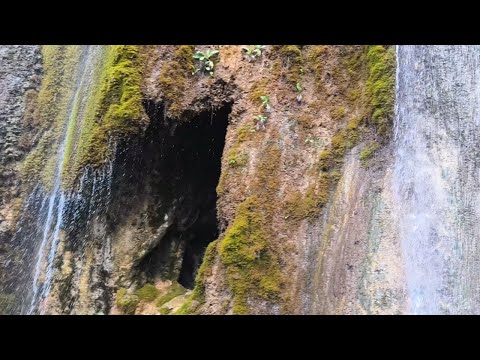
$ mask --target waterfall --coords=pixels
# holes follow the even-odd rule
[[[93,80],[94,72],[102,53],[102,46],[83,46],[78,63],[78,73],[74,87],[74,94],[70,102],[65,120],[64,133],[57,154],[53,188],[49,191],[42,191],[43,201],[37,216],[39,221],[37,226],[42,228],[41,233],[37,230],[37,238],[30,239],[35,243],[33,247],[35,249],[33,271],[33,277],[31,284],[30,304],[25,312],[29,314],[38,313],[43,314],[47,309],[46,301],[50,292],[55,268],[55,257],[60,238],[60,232],[65,226],[65,217],[66,207],[73,208],[74,200],[82,195],[83,181],[81,181],[80,188],[77,193],[67,193],[62,187],[62,177],[69,152],[74,145],[71,140],[72,134],[81,131],[82,118],[87,100],[91,91],[91,87],[95,85]],[[95,183],[98,178],[95,173],[92,193],[95,194]],[[100,176],[111,173],[111,167],[107,167],[107,172],[103,171]]]
[[[394,134],[394,172],[393,189],[396,197],[399,231],[405,262],[410,314],[480,314],[480,279],[479,275],[480,255],[479,247],[480,235],[480,46],[398,46],[397,51],[397,104]]]

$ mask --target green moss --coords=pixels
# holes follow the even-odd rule
[[[327,203],[330,183],[328,173],[321,173],[316,184],[309,187],[305,194],[305,198],[303,206],[303,210],[305,217],[312,218],[316,217],[320,214],[320,209]]]
[[[359,157],[361,161],[364,166],[368,164],[368,160],[372,157],[375,152],[379,147],[380,146],[376,141],[372,141],[372,142],[363,148],[360,154],[360,157]]]
[[[315,183],[310,185],[305,192],[304,197],[300,191],[293,191],[285,201],[286,214],[289,221],[297,221],[305,219],[315,220],[320,214],[322,209],[327,202],[331,185],[330,176],[327,172],[321,172]]]
[[[116,296],[116,304],[119,309],[124,313],[130,315],[134,314],[137,306],[139,302],[139,300],[138,296],[131,294],[127,294],[127,289],[123,288],[121,288],[117,291]]]
[[[182,103],[186,89],[187,82],[194,65],[193,58],[194,50],[194,46],[190,45],[183,45],[178,47],[170,61],[165,63],[160,74],[159,79],[160,86],[166,103],[166,107],[168,112],[171,117],[177,117],[180,115],[182,108]]]
[[[394,109],[395,81],[395,57],[394,48],[391,46],[373,45],[375,46],[369,46],[367,56],[367,61],[369,72],[369,76],[366,84],[372,112],[372,122],[376,127],[379,134],[383,136],[388,136],[391,128]]]
[[[167,315],[171,314],[171,309],[166,307],[163,307],[159,308],[159,313],[162,315]]]
[[[322,171],[328,171],[332,166],[333,156],[331,151],[329,150],[322,150],[319,155],[319,169]]]
[[[360,89],[350,89],[347,95],[348,99],[350,102],[354,102],[361,97],[361,93]]]
[[[362,72],[365,62],[365,53],[363,50],[359,51],[355,51],[355,49],[352,49],[354,50],[349,52],[348,56],[345,57],[344,62],[344,67],[348,70],[349,74],[350,75],[356,77]]]
[[[287,71],[285,75],[286,81],[293,87],[300,82],[303,74],[303,60],[302,51],[300,47],[296,45],[285,45],[283,46],[273,46],[273,50],[276,51],[283,60],[283,65],[287,67]]]
[[[230,149],[227,156],[227,163],[232,167],[241,167],[246,165],[248,161],[248,157],[247,154],[241,151],[236,147]]]
[[[343,157],[345,153],[356,145],[360,139],[360,131],[359,124],[362,118],[356,117],[347,124],[346,128],[342,129],[335,134],[332,139],[332,151],[335,158],[337,162],[341,162]]]
[[[52,162],[55,166],[60,137],[64,134],[66,124],[65,119],[68,114],[69,105],[73,96],[75,85],[74,79],[78,76],[78,62],[81,52],[81,46],[42,46],[42,66],[43,70],[42,85],[35,101],[35,109],[28,120],[29,124],[35,126],[35,130],[39,140],[35,147],[29,152],[22,165],[21,174],[25,182],[36,182],[43,178],[46,189],[53,186],[51,179],[53,178],[52,170]]]
[[[148,118],[144,111],[142,103],[142,96],[140,87],[142,79],[143,62],[139,46],[120,45],[116,46],[110,46],[106,49],[103,62],[98,70],[97,78],[100,85],[93,93],[87,104],[87,108],[78,142],[78,150],[70,172],[75,178],[85,166],[99,167],[108,162],[112,155],[110,144],[126,137],[140,133],[147,124]],[[67,165],[63,172],[69,174],[69,169]]]
[[[151,302],[151,301],[155,300],[159,293],[159,290],[152,284],[146,284],[136,292],[139,299],[144,301]]]
[[[228,151],[227,156],[227,162],[228,166],[232,168],[236,168],[245,166],[248,162],[248,155],[246,151],[242,150],[242,143],[243,143],[250,139],[253,132],[255,132],[254,128],[250,124],[246,124],[238,129],[236,138],[234,143]],[[217,194],[220,195],[223,193],[224,188],[224,184],[226,173],[227,172],[223,171],[220,177],[216,190]]]
[[[96,54],[93,60],[93,72],[88,82],[79,82],[80,61],[84,50],[79,46],[42,46],[43,64],[43,73],[42,85],[37,98],[37,108],[34,113],[35,118],[28,121],[35,123],[41,136],[40,140],[25,160],[22,169],[22,174],[34,181],[41,179],[46,187],[50,186],[58,164],[57,153],[64,134],[66,134],[65,152],[63,168],[63,185],[67,187],[72,185],[85,166],[99,167],[109,160],[112,154],[110,144],[126,136],[136,134],[145,127],[147,119],[143,109],[140,87],[143,64],[138,46],[121,45],[101,47],[95,50]]]
[[[179,310],[176,314],[191,314],[197,312],[200,306],[205,300],[205,280],[210,274],[213,261],[218,253],[227,273],[228,284],[233,294],[234,299],[233,312],[237,314],[249,313],[248,299],[259,298],[274,302],[281,301],[280,295],[283,282],[283,276],[280,271],[277,256],[270,241],[273,237],[272,224],[272,219],[275,212],[275,205],[272,199],[277,195],[279,187],[278,175],[281,158],[281,153],[277,143],[268,142],[261,152],[261,157],[256,169],[252,190],[254,194],[238,206],[234,220],[225,232],[221,240],[209,245],[201,267],[197,276],[195,289],[189,299]]]
[[[237,139],[238,143],[242,143],[248,140],[253,132],[255,131],[253,127],[249,124],[247,124],[239,128],[237,135]]]
[[[268,96],[268,88],[269,80],[268,78],[264,78],[255,81],[252,84],[249,91],[248,96],[251,102],[255,104],[260,105],[261,103],[261,96]]]
[[[334,108],[331,114],[332,118],[335,120],[339,120],[343,118],[346,114],[346,110],[345,107],[341,106]]]
[[[160,296],[156,302],[156,304],[159,309],[165,304],[176,297],[182,295],[186,292],[186,289],[178,283],[177,282],[173,282],[172,284],[162,296]]]
[[[224,171],[222,171],[216,189],[217,196],[220,197],[223,193],[225,189],[224,187],[225,183],[226,172]]]
[[[309,50],[306,57],[307,61],[308,67],[313,74],[317,90],[323,90],[323,75],[324,63],[325,55],[327,54],[328,46],[322,45],[317,46],[313,46],[309,47]]]
[[[237,314],[245,314],[249,312],[247,300],[250,296],[257,296],[267,300],[277,300],[280,294],[281,276],[277,258],[268,248],[269,237],[267,229],[268,225],[264,213],[260,210],[259,199],[255,196],[251,196],[238,206],[235,219],[226,231],[224,236],[219,245],[219,251],[222,262],[226,267],[229,284],[234,297],[233,312]]]
[[[205,283],[207,278],[212,274],[212,270],[214,262],[216,257],[217,251],[218,240],[215,240],[208,245],[205,251],[204,257],[201,265],[197,273],[195,281],[195,287],[192,293],[189,298],[176,313],[178,315],[186,315],[195,313],[198,307],[204,302],[205,296]]]

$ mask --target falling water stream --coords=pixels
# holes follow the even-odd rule
[[[480,70],[480,46],[397,46],[396,113],[394,124],[392,189],[395,205],[392,212],[398,223],[397,234],[402,248],[406,280],[408,314],[480,314]],[[68,192],[62,187],[65,164],[76,151],[72,135],[81,133],[87,100],[96,84],[95,71],[104,53],[103,46],[82,46],[76,72],[74,88],[64,121],[63,133],[56,157],[53,185],[48,191],[39,184],[26,199],[24,226],[19,226],[18,237],[27,239],[32,244],[24,250],[29,275],[22,296],[21,313],[42,314],[48,312],[48,297],[54,283],[55,261],[58,247],[63,235],[70,228],[89,228],[92,218],[100,211],[105,211],[111,194],[110,189],[113,167],[113,162],[99,170],[87,168],[79,179],[75,190]],[[81,245],[82,239],[74,238]]]
[[[480,46],[398,46],[397,51],[397,107],[395,125],[394,191],[396,196],[400,238],[404,253],[410,314],[480,314],[480,308],[480,141]]]
[[[74,95],[70,103],[66,118],[66,124],[63,138],[57,154],[57,162],[54,180],[54,186],[50,192],[45,192],[40,211],[40,216],[44,218],[42,234],[36,256],[32,285],[31,302],[27,313],[32,314],[37,312],[41,314],[45,312],[46,307],[43,303],[48,296],[51,288],[54,269],[54,260],[60,237],[60,231],[63,224],[63,219],[67,195],[62,188],[62,175],[66,160],[68,136],[75,132],[75,130],[81,127],[81,121],[86,101],[91,90],[93,76],[96,64],[99,59],[102,50],[100,46],[82,46],[79,64],[78,73],[74,90]]]

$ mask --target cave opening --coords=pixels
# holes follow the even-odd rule
[[[150,176],[155,177],[155,191],[162,205],[155,209],[160,218],[151,220],[160,223],[164,220],[165,208],[173,208],[172,222],[156,247],[145,256],[140,265],[140,269],[151,281],[168,279],[177,281],[184,287],[190,289],[194,287],[196,274],[201,264],[206,247],[219,236],[216,207],[217,197],[216,191],[221,171],[221,161],[228,124],[228,118],[232,107],[231,103],[227,103],[215,111],[203,111],[188,121],[176,121],[164,118],[163,110],[154,104],[147,104],[145,108],[152,122],[147,132],[147,142],[142,152],[143,162],[148,162],[142,166],[150,169]]]

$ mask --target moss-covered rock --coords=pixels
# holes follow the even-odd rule
[[[150,302],[155,300],[159,294],[159,290],[152,284],[145,284],[144,286],[137,291],[137,295],[140,300]]]
[[[180,115],[183,106],[182,102],[188,81],[189,76],[191,76],[192,69],[194,66],[193,56],[194,52],[194,46],[188,45],[182,45],[177,47],[172,59],[164,64],[159,77],[159,84],[165,100],[166,106],[166,110],[171,117],[176,118]]]
[[[177,282],[173,282],[171,286],[169,286],[163,294],[156,301],[156,305],[159,309],[165,304],[174,298],[178,296],[183,295],[186,291],[186,289],[178,283]]]
[[[295,85],[300,82],[303,74],[303,56],[302,51],[300,47],[296,45],[284,45],[282,46],[274,46],[273,48],[279,55],[283,59],[283,64],[287,69],[285,76],[286,81],[292,86],[292,89],[294,89]]]
[[[367,145],[361,150],[359,158],[364,166],[368,164],[368,160],[372,157],[375,152],[380,146],[376,141],[373,141]]]
[[[367,83],[367,88],[372,110],[372,122],[377,128],[378,133],[383,136],[388,136],[391,128],[394,110],[395,92],[395,54],[393,46],[373,45],[368,48],[367,60],[369,71],[369,75]]]
[[[219,243],[218,247],[222,262],[226,267],[229,284],[234,297],[233,312],[237,314],[245,314],[249,312],[247,300],[250,296],[257,296],[269,300],[276,300],[279,296],[282,278],[279,268],[278,261],[273,253],[268,250],[269,238],[267,229],[268,225],[264,213],[260,210],[259,199],[255,196],[251,196],[239,205],[235,219],[231,226],[227,229],[223,238]]]
[[[127,289],[123,288],[121,288],[117,291],[116,296],[116,300],[115,302],[117,307],[125,314],[130,315],[134,314],[136,309],[139,302],[139,299],[137,295],[128,293]]]
[[[99,71],[98,80],[100,85],[92,94],[87,103],[87,109],[83,123],[81,134],[78,140],[78,149],[70,169],[67,162],[64,171],[68,178],[76,177],[87,164],[93,167],[100,167],[110,160],[112,155],[112,149],[111,144],[123,138],[137,134],[145,128],[148,122],[148,118],[143,110],[141,88],[143,62],[139,46],[122,45],[108,47],[105,52],[105,58]]]
[[[87,50],[79,46],[46,46],[42,47],[44,74],[40,91],[36,100],[37,108],[29,121],[38,128],[40,139],[23,163],[22,173],[24,178],[33,182],[40,179],[47,188],[52,184],[58,164],[58,151],[65,135],[65,152],[62,173],[64,186],[71,187],[86,165],[96,168],[100,167],[110,160],[112,155],[112,144],[123,138],[139,133],[147,124],[147,117],[143,109],[141,88],[143,62],[139,46],[123,45],[99,47],[92,52],[93,71],[89,82],[83,83],[80,78],[80,64]]]
[[[195,281],[195,287],[192,293],[188,299],[185,303],[176,313],[178,315],[187,315],[195,313],[198,307],[204,302],[205,298],[204,296],[205,292],[205,282],[208,277],[211,276],[213,264],[217,253],[218,240],[215,240],[208,245],[205,251],[204,257],[201,265],[197,273]]]

